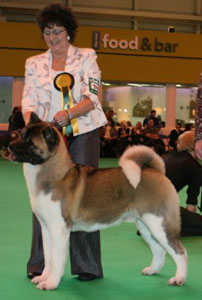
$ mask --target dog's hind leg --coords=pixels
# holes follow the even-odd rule
[[[171,285],[175,285],[180,286],[178,285],[183,285],[186,280],[187,268],[187,254],[186,250],[180,241],[179,240],[175,242],[179,244],[174,248],[170,248],[169,246],[168,252],[171,256],[175,262],[177,268],[176,271],[175,277],[173,277],[168,280],[168,284]]]
[[[144,239],[148,244],[149,245],[153,255],[152,261],[150,265],[151,266],[146,267],[142,270],[142,274],[147,275],[152,275],[157,273],[161,270],[164,265],[165,261],[166,252],[161,246],[153,237],[150,231],[146,225],[140,220],[139,219],[136,223],[137,226],[141,234]]]
[[[170,227],[166,229],[167,225],[163,223],[163,217],[153,215],[154,214],[149,214],[145,214],[142,218],[143,221],[150,230],[153,236],[159,243],[170,255],[174,261],[176,265],[176,273],[174,277],[169,279],[168,284],[171,285],[183,285],[186,279],[187,271],[187,255],[186,250],[182,244],[179,239],[179,232],[175,232],[176,228],[170,226]],[[175,221],[174,219],[173,222]]]

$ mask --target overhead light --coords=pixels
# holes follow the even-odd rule
[[[129,83],[126,85],[131,86],[137,86],[138,87],[142,85],[134,83]]]

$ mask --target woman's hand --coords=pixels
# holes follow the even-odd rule
[[[57,124],[61,127],[66,126],[68,123],[69,125],[69,116],[68,111],[64,110],[65,111],[60,111],[55,114],[53,120],[53,122]]]

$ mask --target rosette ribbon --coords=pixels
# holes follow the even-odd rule
[[[57,90],[61,92],[61,110],[67,110],[73,107],[73,99],[71,91],[74,85],[74,78],[71,73],[64,72],[57,75],[54,80],[54,86]],[[70,122],[70,123],[63,127],[63,135],[67,135],[72,133],[79,133],[78,126],[78,122],[76,118],[73,118]]]

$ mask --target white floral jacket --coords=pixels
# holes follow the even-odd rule
[[[65,72],[71,73],[74,77],[75,83],[72,89],[72,94],[75,104],[81,101],[83,97],[87,97],[91,99],[95,108],[85,115],[77,118],[79,130],[79,134],[89,132],[106,124],[106,118],[97,95],[97,89],[100,82],[100,71],[96,61],[97,57],[95,52],[93,49],[79,48],[70,45],[68,51],[68,55],[65,68]],[[52,55],[50,49],[42,54],[31,57],[26,60],[25,69],[25,82],[22,101],[22,110],[23,114],[27,111],[34,111],[41,119],[45,121],[47,120],[50,108],[51,96],[51,73]]]

